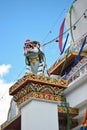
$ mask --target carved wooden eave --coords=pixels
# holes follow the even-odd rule
[[[20,79],[11,87],[10,86],[9,93],[11,95],[13,95],[27,84],[30,82],[37,83],[43,85],[47,85],[60,88],[61,90],[61,88],[66,89],[68,85],[68,81],[66,80],[61,79],[51,78],[47,76],[43,76],[34,74],[27,74],[25,75]]]
[[[33,74],[27,74],[25,75],[12,86],[9,90],[9,94],[13,96],[14,100],[16,101],[18,105],[20,105],[25,102],[29,100],[36,99],[40,100],[51,101],[58,102],[63,101],[63,99],[62,94],[60,97],[60,94],[59,94],[62,89],[63,89],[63,90],[67,88],[68,84],[68,81],[67,80],[63,80],[54,78],[49,78],[51,77],[44,76]]]
[[[54,63],[53,66],[48,70],[48,72],[50,76],[51,74],[62,75],[64,72],[66,72],[66,70],[68,70],[69,67],[72,66],[72,65],[77,55],[78,55],[78,52],[73,52],[73,51],[70,51],[67,57],[67,60],[66,60],[66,57],[63,58],[63,59],[59,60]],[[80,59],[82,59],[83,57],[87,56],[87,53],[86,52],[84,52],[81,54]],[[65,61],[66,60],[66,64],[65,64],[65,67],[62,73],[61,73],[61,69]],[[61,73],[61,74],[60,74]]]

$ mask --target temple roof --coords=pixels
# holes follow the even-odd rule
[[[53,74],[56,75],[62,75],[68,70],[71,68],[77,55],[78,55],[78,52],[75,52],[71,51],[71,53],[70,51],[67,57],[67,60],[66,58],[66,57],[65,57],[60,60],[56,61],[53,65],[48,71],[49,75]],[[80,57],[80,61],[83,57],[87,56],[87,53],[83,52]],[[62,72],[61,71],[62,68],[64,64],[65,64],[64,68]],[[67,63],[65,63],[65,62],[66,62]]]

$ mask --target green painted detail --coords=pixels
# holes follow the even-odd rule
[[[26,89],[22,88],[21,91],[21,93],[26,94]]]
[[[68,104],[66,100],[65,101],[66,105],[67,117],[67,130],[70,130],[70,119],[69,106],[66,104]]]
[[[71,123],[70,118],[69,107],[69,103],[67,101],[65,96],[64,95],[62,96],[63,100],[62,104],[64,104],[65,110],[67,113],[67,130],[71,130],[70,125]],[[63,89],[61,89],[60,93],[64,92],[63,91]],[[61,122],[61,124],[62,124],[62,123]]]
[[[49,76],[47,79],[48,80],[50,80]]]
[[[74,40],[72,28],[72,13],[73,5],[72,5],[69,12],[70,14],[70,30],[73,43],[74,41]]]
[[[60,89],[57,94],[58,95],[60,95],[64,90],[65,89]]]
[[[28,87],[31,87],[35,93],[37,90],[37,89],[31,82],[30,84],[29,82]]]

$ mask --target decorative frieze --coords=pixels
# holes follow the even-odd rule
[[[29,100],[36,99],[46,101],[60,102],[63,102],[64,100],[65,99],[61,96],[56,95],[48,94],[37,92],[31,92],[27,94],[18,100],[17,101],[18,106],[19,105]]]
[[[60,89],[56,86],[52,87],[54,86],[43,85],[36,83],[29,83],[26,85],[18,91],[17,90],[16,94],[13,95],[15,101],[19,100],[21,98],[27,94],[31,92],[38,92],[46,94],[59,95],[59,92],[63,90],[61,89]]]
[[[62,87],[63,89],[67,88],[68,84],[68,81],[66,80],[54,78],[44,76],[33,74],[27,74],[25,75],[24,76],[24,77],[18,80],[9,90],[10,95],[13,95],[27,84],[30,82],[31,84],[31,82],[41,84],[43,86],[44,85],[48,85],[53,87],[57,87],[61,89]]]

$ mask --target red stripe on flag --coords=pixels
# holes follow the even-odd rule
[[[62,52],[62,43],[63,39],[62,41],[63,37],[63,33],[64,29],[65,17],[61,25],[59,35],[59,47],[61,54]]]

